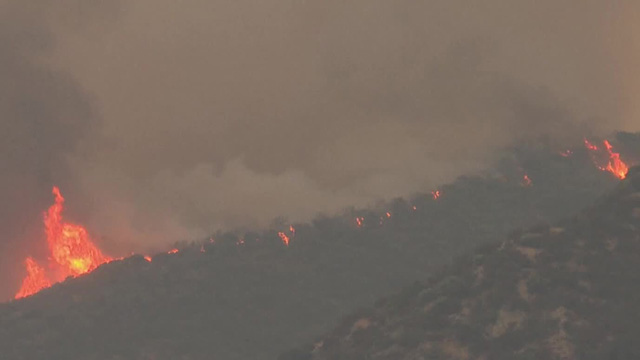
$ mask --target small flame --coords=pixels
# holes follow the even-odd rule
[[[176,248],[170,250],[166,253],[171,254],[175,254],[179,252],[180,251]]]
[[[385,214],[387,218],[391,218],[391,213],[390,212],[386,212],[386,214]]]
[[[294,225],[290,225],[289,228],[290,232],[291,232],[293,237],[295,237],[296,231],[296,229],[292,226]]]
[[[598,147],[589,142],[585,137],[584,141],[585,147],[590,150],[593,151],[598,151]]]
[[[604,142],[606,148],[609,155],[609,161],[605,169],[610,172],[620,179],[625,179],[628,171],[628,167],[620,158],[620,154],[613,152],[613,148],[611,144],[606,140]]]
[[[559,153],[560,156],[565,157],[569,157],[573,155],[573,152],[570,150],[568,149],[564,151]]]
[[[529,177],[528,174],[524,174],[521,184],[522,186],[527,187],[532,186],[532,181]]]
[[[278,236],[280,237],[282,241],[285,246],[288,246],[290,241],[289,237],[283,232],[278,232]]]
[[[145,258],[144,259],[148,262],[152,262],[152,257],[147,255],[143,257]]]
[[[362,227],[364,222],[364,217],[357,217],[355,218],[356,224],[358,227]]]
[[[436,191],[432,191],[432,196],[434,200],[436,200],[440,198],[441,196],[441,192],[438,190],[434,190]]]
[[[416,211],[417,210],[417,206],[414,205],[412,208],[412,210]]]
[[[628,165],[620,159],[620,154],[613,151],[613,147],[608,140],[604,140],[603,142],[608,158],[608,162],[606,166],[602,166],[597,163],[594,158],[595,165],[601,170],[609,172],[615,176],[620,179],[625,179],[628,171]],[[600,151],[599,147],[592,144],[586,139],[584,139],[585,146],[588,150],[593,151]]]

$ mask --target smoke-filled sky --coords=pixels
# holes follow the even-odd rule
[[[634,98],[640,89],[637,66],[640,59],[640,3],[633,1],[573,0],[569,1],[353,0],[283,0],[279,1],[163,0],[111,1],[85,0],[0,0],[0,166],[3,172],[0,181],[0,283],[0,298],[10,296],[22,275],[22,261],[27,254],[43,257],[46,251],[40,217],[51,201],[51,185],[58,184],[68,200],[68,217],[87,226],[105,251],[115,256],[167,246],[176,240],[194,239],[220,228],[265,226],[278,215],[295,221],[308,219],[318,212],[334,212],[350,205],[365,205],[378,199],[427,190],[458,175],[487,167],[500,149],[520,139],[551,133],[558,141],[571,141],[588,131],[603,133],[618,129],[637,131],[640,108]]]

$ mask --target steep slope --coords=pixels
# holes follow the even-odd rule
[[[337,318],[359,307],[372,305],[375,299],[394,292],[413,281],[423,279],[435,268],[449,262],[452,257],[474,247],[503,238],[514,228],[553,221],[578,211],[618,184],[618,179],[594,166],[588,152],[576,150],[567,158],[545,148],[515,149],[496,171],[479,176],[464,177],[439,189],[440,195],[436,200],[430,192],[407,199],[400,199],[367,209],[352,209],[339,216],[322,216],[307,224],[294,224],[295,235],[283,221],[269,231],[216,234],[214,243],[209,242],[181,245],[178,253],[156,255],[151,263],[138,256],[104,265],[88,275],[70,279],[23,300],[0,305],[0,348],[4,357],[11,359],[259,359],[272,358],[295,345],[312,341],[315,336],[330,329]],[[284,246],[279,231],[290,237],[289,246]],[[522,182],[524,169],[533,184]],[[640,142],[634,137],[627,144]]]
[[[346,318],[338,328],[312,346],[283,355],[280,359],[395,359],[454,359],[458,360],[537,359],[640,359],[640,344],[637,340],[640,327],[640,166],[631,170],[627,179],[610,194],[572,220],[563,222],[554,227],[542,226],[514,235],[502,243],[484,247],[455,261],[452,266],[423,283],[417,283],[395,296],[379,302],[372,310],[363,311]]]

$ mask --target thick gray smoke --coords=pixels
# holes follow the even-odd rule
[[[27,253],[42,257],[46,248],[43,244],[42,214],[51,201],[51,184],[72,188],[77,186],[77,173],[68,167],[67,156],[73,154],[77,155],[82,137],[96,136],[97,118],[83,89],[68,71],[52,66],[47,61],[56,46],[56,38],[51,24],[58,21],[58,7],[46,1],[25,1],[2,0],[0,5],[0,121],[0,230],[0,284],[9,284],[0,287],[0,298],[6,299],[9,293],[15,289],[16,282],[22,274],[22,263]],[[93,2],[64,0],[56,4],[78,10],[86,5],[97,10]],[[92,13],[101,18],[104,12],[82,11],[75,15],[89,20]]]
[[[201,236],[219,228],[267,225],[276,215],[299,221],[351,205],[364,205],[375,200],[427,190],[458,175],[486,167],[500,149],[518,139],[550,134],[558,141],[569,141],[587,131],[638,130],[633,121],[638,83],[634,77],[640,52],[633,32],[640,4],[629,1],[512,1],[322,0],[294,1],[142,0],[123,3],[67,0],[57,4],[0,0],[3,8],[0,26],[1,103],[2,177],[0,193],[3,231],[0,281],[14,285],[25,253],[42,253],[40,215],[50,201],[50,186],[58,183],[68,199],[70,218],[86,224],[105,250],[114,255],[163,247],[169,242]]]

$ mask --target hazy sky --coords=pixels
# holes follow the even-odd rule
[[[105,250],[114,256],[163,247],[179,239],[194,239],[221,227],[264,226],[281,214],[292,220],[306,220],[319,211],[332,212],[349,205],[365,205],[377,199],[427,190],[462,173],[485,167],[500,149],[518,139],[551,132],[562,143],[587,131],[640,130],[636,96],[640,87],[636,69],[640,59],[640,3],[633,1],[573,0],[569,1],[455,0],[280,0],[276,1],[162,0],[113,1],[83,0],[43,1],[0,0],[0,147],[0,227],[0,283],[10,284],[0,295],[10,296],[22,275],[22,260],[27,253],[45,258],[41,216],[51,201],[50,186],[58,184],[68,199],[68,217],[87,225]]]

